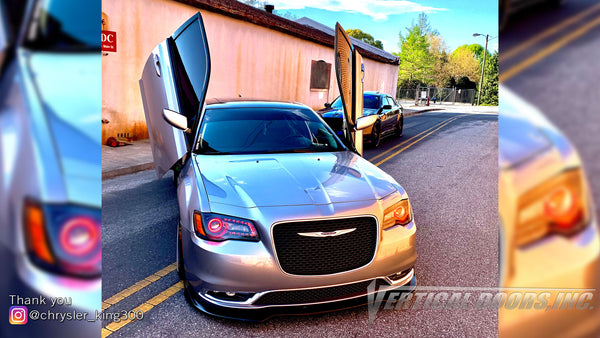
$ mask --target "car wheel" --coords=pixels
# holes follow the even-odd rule
[[[177,273],[179,277],[182,281],[186,280],[184,268],[183,253],[182,238],[181,225],[179,220],[178,224],[177,239]]]
[[[403,134],[403,116],[401,116],[399,121],[396,127],[395,134],[397,137],[401,137]]]
[[[373,127],[373,129],[371,135],[371,146],[374,148],[378,147],[381,141],[381,127],[379,122],[377,122]]]

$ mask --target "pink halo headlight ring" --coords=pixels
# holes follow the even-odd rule
[[[83,256],[90,253],[96,247],[99,242],[100,238],[99,230],[97,224],[92,219],[85,217],[74,217],[67,221],[62,228],[59,236],[60,244],[63,250],[69,254],[75,256]]]
[[[227,230],[222,220],[218,218],[213,218],[208,222],[207,227],[208,232],[209,232],[213,235],[218,236],[222,236]]]

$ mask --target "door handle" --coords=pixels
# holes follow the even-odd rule
[[[154,54],[153,56],[155,69],[156,72],[159,77],[161,76],[160,67],[160,60],[158,54]]]

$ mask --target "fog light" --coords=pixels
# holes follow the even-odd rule
[[[395,273],[386,277],[391,284],[395,284],[400,281],[402,280],[412,273],[413,273],[413,269],[411,266],[411,268],[404,270],[400,272]]]
[[[251,298],[256,294],[254,293],[241,293],[231,292],[213,291],[211,290],[206,292],[206,296],[207,295],[218,300],[231,301],[240,302],[244,302]]]

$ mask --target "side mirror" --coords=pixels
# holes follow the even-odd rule
[[[378,118],[377,115],[371,115],[367,116],[364,116],[357,119],[357,123],[356,128],[358,130],[362,130],[372,126],[374,124],[375,124]]]
[[[191,131],[188,127],[188,122],[186,117],[182,115],[177,112],[167,109],[163,109],[163,117],[167,123],[176,128],[182,130],[186,133],[190,133]]]
[[[393,109],[392,108],[392,106],[388,104],[389,105],[384,105],[382,108],[382,109],[387,110]]]
[[[331,108],[331,103],[325,103],[324,106],[326,108]]]

